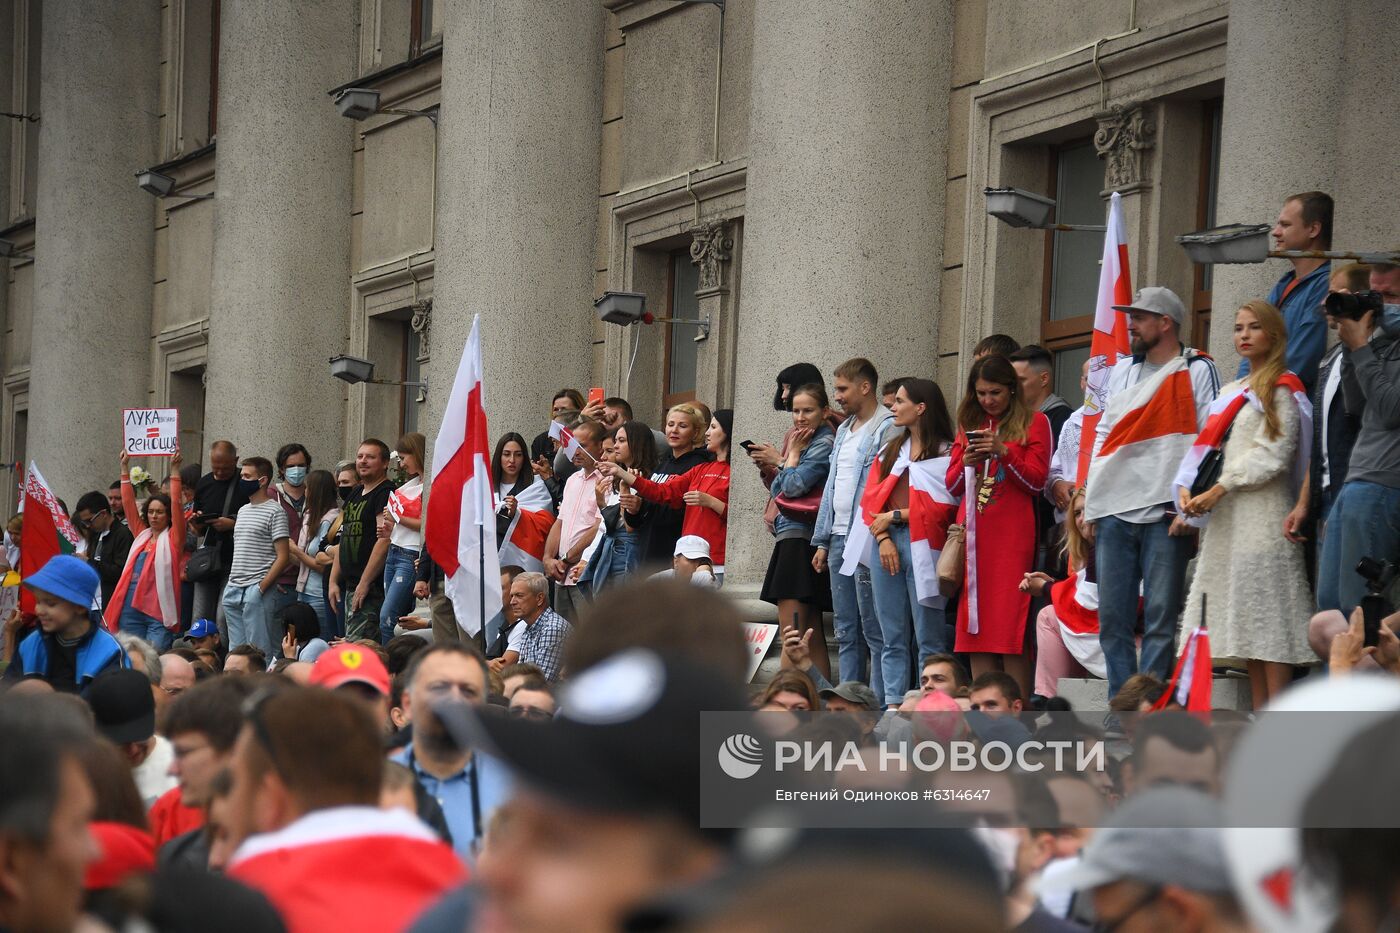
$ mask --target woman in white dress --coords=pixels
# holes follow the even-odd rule
[[[1235,320],[1235,350],[1250,363],[1250,376],[1222,387],[1212,416],[1247,389],[1251,394],[1235,414],[1230,432],[1222,445],[1223,459],[1217,484],[1193,498],[1187,488],[1178,488],[1181,510],[1194,525],[1207,519],[1184,614],[1182,642],[1200,623],[1204,598],[1213,658],[1243,660],[1248,671],[1255,710],[1263,707],[1290,683],[1293,666],[1317,662],[1306,640],[1311,600],[1306,582],[1301,545],[1288,542],[1277,531],[1296,497],[1295,472],[1304,410],[1294,394],[1302,385],[1285,367],[1286,333],[1282,315],[1273,305],[1255,299],[1238,310]],[[1212,430],[1209,421],[1202,438]]]

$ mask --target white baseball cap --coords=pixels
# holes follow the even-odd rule
[[[695,535],[684,535],[677,540],[673,556],[683,556],[690,560],[711,559],[711,554],[709,543],[702,537]]]

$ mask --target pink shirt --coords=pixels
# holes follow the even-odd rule
[[[559,520],[562,524],[557,557],[564,558],[576,547],[589,538],[600,519],[600,512],[597,502],[596,489],[600,476],[596,468],[588,472],[580,470],[570,475],[566,482],[559,510]]]

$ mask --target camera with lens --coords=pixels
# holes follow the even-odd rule
[[[1368,310],[1374,313],[1378,319],[1383,312],[1384,300],[1382,295],[1375,291],[1353,293],[1333,292],[1328,294],[1324,302],[1325,311],[1333,317],[1354,320],[1360,320]]]
[[[1367,593],[1360,602],[1363,613],[1364,646],[1371,647],[1378,645],[1380,621],[1392,611],[1383,594],[1395,580],[1400,569],[1393,561],[1363,557],[1357,564],[1356,571],[1366,582]]]

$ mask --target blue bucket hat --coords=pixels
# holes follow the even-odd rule
[[[86,610],[92,606],[100,585],[98,572],[80,557],[67,554],[60,554],[53,557],[37,572],[22,581],[24,585],[34,590],[42,591],[79,606]]]

